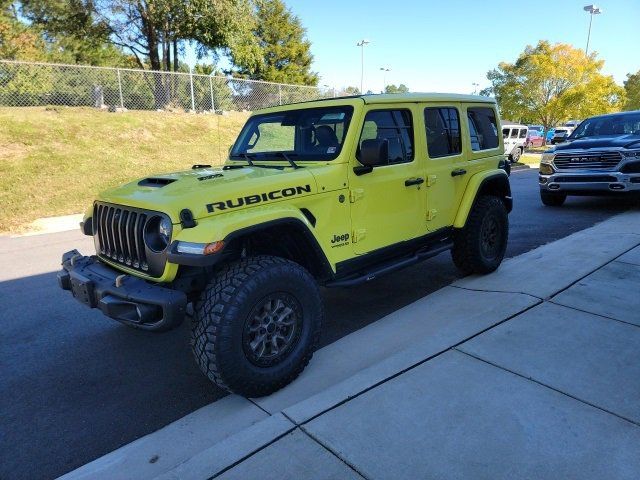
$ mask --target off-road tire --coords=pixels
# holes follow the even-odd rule
[[[248,397],[264,396],[280,389],[295,379],[308,364],[319,342],[323,312],[322,301],[317,283],[307,270],[295,263],[282,258],[270,256],[254,256],[234,262],[220,269],[204,290],[194,306],[191,341],[196,361],[203,373],[212,381],[223,389]],[[255,311],[264,300],[279,295],[296,302],[301,322],[296,342],[291,342],[290,351],[273,365],[260,365],[251,360],[251,352],[247,353],[248,344],[245,340],[248,322],[253,322]]]
[[[517,148],[511,155],[511,159],[512,163],[517,163],[521,156],[521,152],[522,153],[520,148]]]
[[[542,202],[545,206],[558,207],[563,205],[566,199],[567,195],[564,193],[551,192],[543,190],[540,190],[540,197]]]
[[[454,244],[451,252],[454,263],[463,274],[486,274],[496,270],[502,261],[506,250],[508,237],[508,217],[506,208],[503,201],[499,197],[483,195],[477,199],[469,214],[465,227],[454,232]],[[483,240],[483,236],[488,234],[492,226],[495,227],[495,243],[489,252]]]

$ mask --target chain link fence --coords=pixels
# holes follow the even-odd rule
[[[188,73],[150,71],[130,69],[10,61],[0,60],[0,106],[13,106],[17,107],[54,105],[59,106],[87,106],[99,108],[139,110],[153,110],[180,109],[197,112],[250,111],[266,107],[335,96],[335,90],[317,87],[274,83]]]

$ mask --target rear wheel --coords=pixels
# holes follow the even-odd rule
[[[249,397],[255,397],[267,395],[285,386],[297,377],[309,362],[319,342],[322,317],[322,303],[318,287],[313,277],[298,264],[278,257],[266,256],[244,258],[223,268],[208,285],[194,309],[194,321],[192,329],[192,349],[199,367],[207,377],[219,386],[229,391]]]
[[[506,208],[502,200],[494,196],[481,196],[476,201],[467,219],[465,227],[457,231],[454,236],[454,245],[452,251],[452,257],[455,264],[463,273],[468,274],[474,273],[483,274],[489,273],[497,269],[503,259],[506,249],[508,237],[508,217]]]
[[[542,203],[547,206],[557,207],[562,206],[566,199],[567,195],[564,193],[560,193],[541,190],[540,195]]]

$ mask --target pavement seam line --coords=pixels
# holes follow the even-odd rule
[[[636,245],[629,248],[618,255],[609,261],[591,271],[587,274],[583,276],[566,287],[557,292],[545,299],[545,301],[549,301],[555,297],[569,289],[582,280],[593,274],[611,263],[615,262],[619,258],[634,249],[640,246],[640,244],[636,244]]]
[[[207,477],[207,480],[212,480],[216,478],[240,464],[259,452],[270,446],[278,441],[298,428],[299,428],[295,423],[291,427],[281,434],[278,435],[268,442],[243,456],[239,459],[227,466],[217,472],[211,476]]]
[[[484,293],[497,293],[512,294],[516,294],[528,296],[537,299],[542,302],[544,299],[530,293],[523,292],[517,291],[495,290],[491,290],[475,288],[465,287],[451,284],[447,286],[459,289],[468,291],[472,291]]]
[[[587,277],[604,267],[613,262],[618,261],[617,259],[639,246],[640,244],[636,244],[621,253],[612,259],[607,261],[590,271],[567,286],[554,293],[548,297],[543,298],[530,294],[530,293],[502,290],[474,289],[457,285],[448,285],[457,288],[472,291],[476,291],[490,293],[509,293],[522,294],[537,298],[543,301],[547,301],[560,294],[572,287],[577,283]],[[637,233],[632,235],[638,235]]]
[[[600,406],[594,404],[542,382],[532,377],[527,376],[495,363],[455,347],[454,348],[455,350],[476,360],[487,364],[517,376],[526,380],[537,384],[545,388],[549,389],[574,400],[611,415],[632,424],[637,427],[640,427],[640,423],[625,417]]]
[[[248,398],[244,398],[262,411],[269,416],[273,416],[273,414],[258,404],[254,399]],[[292,423],[296,424],[295,422]]]
[[[468,337],[453,345],[401,370],[390,376],[383,379],[353,395],[346,398],[314,415],[301,423],[293,422],[301,427],[321,416],[374,389],[383,384],[433,359],[486,332],[496,327],[505,323],[535,307],[545,302],[541,300],[527,307],[497,323],[486,328]]]
[[[571,309],[584,313],[596,316],[600,318],[617,322],[633,327],[640,328],[640,325],[639,325],[605,315],[593,312],[578,308],[574,306],[566,305],[552,300],[548,300],[547,303],[551,303],[551,304]]]
[[[617,259],[613,261],[615,261],[619,263],[624,263],[622,264],[636,266],[640,267],[640,264],[618,259]]]
[[[365,474],[358,469],[352,464],[332,449],[323,443],[310,432],[307,431],[302,425],[298,428],[313,441],[315,442],[334,456],[340,461],[352,470],[359,476],[365,480],[371,480]]]

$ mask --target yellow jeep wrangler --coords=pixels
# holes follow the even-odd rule
[[[65,253],[57,282],[80,301],[129,326],[154,331],[167,330],[182,323],[188,303],[193,303],[192,349],[200,369],[217,385],[246,396],[263,396],[293,381],[309,362],[319,340],[323,314],[320,287],[352,287],[451,249],[454,263],[465,273],[487,273],[496,269],[503,259],[508,239],[508,216],[512,203],[508,174],[502,168],[504,155],[495,100],[484,97],[446,94],[401,94],[395,95],[365,95],[281,106],[255,112],[244,125],[223,166],[195,165],[187,171],[144,178],[100,194],[81,222],[81,230],[95,239],[96,256],[85,257],[75,250]]]

